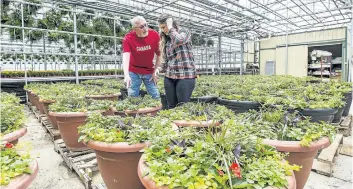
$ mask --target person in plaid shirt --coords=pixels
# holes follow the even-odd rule
[[[168,104],[169,108],[173,108],[183,103],[189,102],[193,91],[195,87],[196,69],[195,70],[194,59],[192,49],[191,35],[190,31],[184,28],[180,28],[176,21],[169,15],[163,13],[158,20],[159,26],[161,31],[160,34],[161,39],[159,44],[162,60],[165,71],[164,86]]]

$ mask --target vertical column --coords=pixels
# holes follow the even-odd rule
[[[206,55],[206,75],[208,75],[208,63],[210,59],[209,60],[208,53],[208,47],[206,47],[206,53],[205,51]]]
[[[221,70],[222,58],[221,43],[221,35],[219,35],[218,38],[218,61],[219,75],[221,75]]]
[[[114,18],[114,56],[115,72],[115,76],[116,80],[118,78],[117,73],[117,59],[116,61],[117,57],[117,46],[116,31],[116,21]]]
[[[353,82],[353,72],[352,74],[353,68],[353,6],[351,8],[351,31],[350,36],[351,34],[351,40],[350,44],[349,53],[348,53],[350,57],[349,56],[350,62],[350,64],[348,66],[349,78],[347,80],[351,82]],[[353,4],[350,4],[352,5],[353,5]]]
[[[240,52],[241,50],[240,55],[240,75],[243,75],[243,71],[244,57],[244,36],[242,36],[241,39],[241,48]]]
[[[27,85],[27,79],[28,81],[27,74],[27,64],[25,50],[25,33],[24,26],[25,28],[24,21],[24,12],[23,3],[21,3],[21,13],[22,29],[22,36],[23,52],[22,50],[23,54],[23,60],[25,63],[25,85]],[[26,103],[28,103],[28,97],[26,93]]]
[[[287,21],[286,28],[286,44],[285,59],[285,75],[288,75],[288,23]],[[288,7],[286,12],[287,16],[286,18],[288,19]]]
[[[77,47],[77,31],[76,14],[76,6],[74,6],[73,13],[74,21],[73,19],[74,25],[74,50],[75,66],[75,70],[76,84],[79,84],[78,71],[78,64]]]
[[[44,59],[44,69],[46,72],[47,68],[47,57],[46,50],[46,46],[45,39],[46,41],[45,35],[46,37],[47,32],[44,32],[43,35],[42,40],[43,38],[43,45]]]

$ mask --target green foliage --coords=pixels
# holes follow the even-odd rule
[[[9,143],[8,142],[5,146],[1,144],[0,162],[1,172],[0,182],[0,186],[8,185],[11,181],[11,180],[20,175],[25,174],[31,174],[31,171],[29,166],[32,160],[30,157],[29,153],[27,153],[19,154],[15,146],[14,148],[13,145]]]
[[[103,116],[99,113],[94,113],[89,115],[88,122],[84,125],[78,128],[80,136],[79,140],[82,141],[87,142],[90,140],[100,141],[109,143],[120,142],[127,142],[130,144],[134,144],[143,142],[148,141],[152,141],[156,137],[162,134],[166,134],[170,131],[171,127],[170,123],[165,120],[159,118],[145,117],[131,117],[109,116]]]
[[[54,71],[48,70],[50,71],[27,71],[27,76],[30,77],[40,77],[59,76],[75,76],[75,72],[73,71],[63,71],[65,70],[58,71]],[[105,70],[79,70],[78,72],[80,76],[100,75],[115,75],[115,73],[116,71],[119,76],[119,74],[123,74],[123,70],[119,69],[115,71],[114,69],[109,69]],[[3,78],[22,77],[26,76],[24,71],[2,71],[1,76]]]
[[[176,131],[171,130],[167,135],[161,135],[153,140],[153,143],[146,149],[142,158],[146,161],[146,165],[150,168],[142,174],[157,183],[157,186],[165,186],[169,188],[227,188],[254,188],[258,186],[275,186],[284,187],[288,184],[284,176],[291,175],[291,170],[298,170],[299,166],[291,166],[286,162],[282,163],[283,157],[276,150],[271,147],[263,145],[260,140],[250,134],[248,135],[244,134],[240,135],[238,134],[245,132],[246,128],[238,128],[232,132],[226,132],[230,128],[236,128],[235,121],[229,120],[220,126],[222,132],[208,132],[189,127],[182,130]]]
[[[311,142],[315,141],[323,137],[328,137],[332,140],[337,132],[336,128],[332,125],[324,122],[316,123],[310,122],[310,118],[306,118],[302,116],[296,111],[288,111],[280,109],[272,108],[274,109],[263,109],[259,112],[251,111],[237,115],[236,119],[239,124],[244,125],[256,136],[263,138],[267,138],[276,140],[293,141],[300,141],[301,146],[310,146]]]
[[[173,109],[160,111],[158,114],[163,117],[167,118],[171,120],[187,120],[206,121],[211,120],[218,121],[222,121],[226,119],[230,119],[234,117],[234,113],[229,109],[224,106],[214,104],[202,103],[192,103],[190,102],[177,107]]]
[[[112,101],[105,101],[99,100],[99,102],[95,101],[96,100],[91,100],[81,96],[81,94],[77,94],[70,92],[72,93],[66,94],[55,100],[57,101],[49,106],[49,110],[53,112],[78,112],[99,111],[103,111],[108,110],[113,103]]]
[[[117,109],[116,110],[120,111],[129,110],[137,110],[143,108],[152,107],[156,107],[161,105],[161,103],[159,99],[154,99],[149,95],[147,95],[143,97],[129,97],[121,101],[116,102],[113,107]]]
[[[20,99],[13,94],[5,93],[6,92],[1,92],[0,102],[1,112],[0,116],[1,118],[0,136],[7,134],[19,129],[19,128],[23,127],[26,120],[26,118],[24,110],[24,106],[20,104]]]

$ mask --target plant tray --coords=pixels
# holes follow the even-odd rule
[[[64,160],[66,164],[70,169],[75,171],[76,173],[80,178],[85,186],[86,189],[91,189],[92,187],[92,178],[93,172],[98,171],[98,164],[96,158],[96,154],[91,149],[82,151],[77,151],[73,152],[68,150],[63,140],[59,139],[54,141],[54,151],[55,151],[61,155]]]

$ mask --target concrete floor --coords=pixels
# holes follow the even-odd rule
[[[30,186],[29,189],[84,189],[84,186],[76,173],[67,168],[63,160],[59,154],[54,151],[53,144],[46,135],[44,130],[32,113],[28,113],[28,133],[19,141],[26,141],[31,143],[33,147],[31,153],[33,157],[36,157],[39,165],[39,172],[36,178]],[[352,172],[353,168],[352,157],[341,155],[339,155],[336,160],[335,166],[334,177],[328,177],[312,172],[304,189],[352,189],[353,185]],[[103,183],[99,173],[94,175],[93,182],[94,184]],[[352,136],[344,138],[344,143],[352,144]]]

